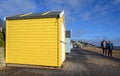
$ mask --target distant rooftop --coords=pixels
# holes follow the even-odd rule
[[[69,33],[71,32],[67,30],[66,33],[66,38],[70,38],[72,36],[70,36],[71,34]]]
[[[8,17],[5,18],[8,20],[16,20],[25,19],[29,19],[42,18],[59,18],[60,17],[60,13],[63,11],[50,12],[48,11],[49,12],[38,13],[34,13],[20,14]]]

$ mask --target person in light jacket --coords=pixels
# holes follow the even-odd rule
[[[101,43],[101,47],[103,51],[103,55],[107,56],[105,55],[107,55],[107,50],[108,46],[107,41],[103,40]]]

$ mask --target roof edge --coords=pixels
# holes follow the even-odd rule
[[[64,9],[60,14],[59,16],[62,17],[64,14]]]

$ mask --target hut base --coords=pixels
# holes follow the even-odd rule
[[[26,64],[16,64],[12,63],[8,63],[7,62],[6,67],[17,68],[32,68],[45,69],[53,69],[54,70],[63,68],[61,67],[63,66],[58,67],[60,66],[51,66],[39,65],[32,65],[28,64],[30,65]]]

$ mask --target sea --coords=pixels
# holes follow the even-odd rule
[[[120,46],[114,46],[114,49],[119,50],[120,50]]]
[[[120,52],[120,46],[114,46],[114,47],[115,50],[119,50]],[[100,48],[102,46],[96,46]]]

